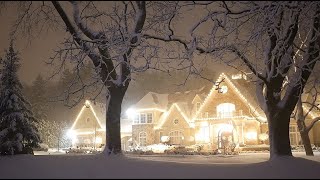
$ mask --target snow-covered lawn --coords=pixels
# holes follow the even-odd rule
[[[154,161],[172,162],[181,163],[202,164],[247,164],[254,163],[265,162],[269,160],[269,153],[265,152],[267,153],[242,153],[239,155],[210,155],[206,156],[202,155],[167,155],[163,154],[155,155],[127,155],[128,157]],[[301,157],[307,159],[309,159],[315,161],[320,162],[320,152],[314,152],[314,157],[310,157],[305,156],[305,152],[293,152],[294,157]]]
[[[191,178],[195,179],[204,178],[304,178],[320,178],[320,154],[318,153],[313,157],[307,157],[302,153],[294,153],[295,158],[281,158],[271,161],[267,161],[269,156],[267,153],[250,153],[237,156],[156,156],[141,156],[135,155],[113,156],[107,157],[101,154],[97,155],[82,155],[73,156],[65,154],[52,156],[48,155],[37,156],[27,155],[5,156],[0,156],[0,179],[9,178],[82,178],[140,178],[167,178]]]

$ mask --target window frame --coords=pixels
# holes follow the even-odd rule
[[[197,102],[196,105],[196,112],[198,112],[199,111],[201,107],[201,103],[199,102]]]
[[[148,124],[152,124],[153,122],[153,113],[145,113],[147,114],[146,117],[146,123]],[[149,122],[149,115],[151,115],[151,122]]]
[[[142,147],[147,145],[147,133],[143,131],[139,133],[139,145],[142,146]],[[144,142],[144,144],[142,145],[141,141],[142,143],[142,138]],[[143,134],[144,136],[145,137],[142,136]]]
[[[183,142],[184,137],[182,131],[178,130],[173,130],[175,131],[171,131],[169,134],[170,140],[170,144],[180,145],[184,143]],[[179,143],[175,143],[177,142],[179,141]],[[174,143],[172,142],[173,140],[174,142]],[[176,133],[178,134],[175,134]]]
[[[138,113],[134,116],[133,123],[134,124],[139,124],[140,122],[140,114]],[[135,118],[138,117],[137,119]]]
[[[147,120],[147,114],[145,113],[140,113],[140,124],[146,124]],[[143,115],[145,117],[144,121],[146,122],[142,123],[142,119]]]

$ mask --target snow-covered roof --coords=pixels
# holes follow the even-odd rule
[[[260,107],[257,99],[255,89],[256,91],[255,83],[243,79],[239,79],[233,80],[229,78],[231,76],[226,75],[224,75],[228,77],[231,82],[239,91],[244,97],[247,101],[247,102],[251,104],[250,109],[251,111],[252,109],[252,114],[256,114],[263,118],[264,119],[266,119],[265,113],[263,111]]]
[[[135,109],[153,108],[163,109],[167,109],[168,101],[168,94],[159,94],[154,92],[150,92],[144,96],[140,101],[133,106],[131,106]]]

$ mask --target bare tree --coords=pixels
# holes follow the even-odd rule
[[[313,84],[309,88],[305,88],[306,93],[308,93],[307,96],[303,102],[301,95],[298,101],[296,107],[296,112],[293,114],[295,119],[297,122],[298,128],[300,133],[301,139],[305,149],[306,155],[310,156],[314,156],[310,140],[309,133],[310,131],[314,126],[320,119],[320,118],[317,114],[319,113],[315,113],[313,112],[318,112],[320,111],[320,107],[318,103],[319,97],[319,79],[316,78],[312,80],[309,84]],[[307,123],[306,121],[308,116],[311,116],[311,120]]]
[[[13,27],[12,36],[14,36],[20,31],[29,35],[34,34],[34,30],[40,32],[46,27],[49,29],[57,29],[61,27],[67,31],[69,35],[57,50],[48,64],[53,64],[57,61],[59,62],[54,75],[58,74],[62,70],[66,67],[73,67],[74,71],[77,75],[72,81],[67,90],[67,96],[64,97],[72,106],[80,102],[85,96],[89,94],[91,100],[95,100],[101,93],[105,92],[107,108],[106,117],[106,134],[107,144],[104,152],[108,154],[113,153],[117,154],[121,152],[120,125],[121,104],[130,82],[132,73],[144,71],[151,68],[162,70],[161,63],[152,61],[158,59],[160,46],[151,42],[146,41],[141,34],[145,31],[150,31],[154,32],[155,27],[161,27],[160,23],[170,19],[166,15],[172,8],[156,10],[157,4],[152,2],[148,3],[143,1],[129,2],[124,1],[114,2],[62,2],[52,1],[51,4],[47,2],[23,2],[18,3],[20,10],[18,15],[18,19]],[[80,73],[85,67],[85,61],[90,61],[93,66],[94,71],[91,81],[84,82]],[[147,6],[151,10],[147,19]]]
[[[116,154],[121,152],[120,125],[121,103],[130,82],[130,57],[133,50],[138,42],[139,35],[143,28],[146,16],[146,8],[145,2],[136,2],[136,5],[131,4],[133,10],[135,10],[135,20],[131,30],[128,26],[124,27],[116,27],[116,24],[99,32],[88,26],[82,19],[80,12],[78,2],[71,2],[73,19],[71,20],[59,2],[53,1],[52,3],[67,28],[68,32],[72,35],[73,44],[83,52],[79,57],[83,56],[84,53],[90,58],[96,69],[104,86],[106,86],[108,90],[107,105],[108,103],[106,127],[106,133],[107,145],[105,149],[109,155],[112,152]],[[128,7],[129,3],[124,5],[124,13],[127,14]],[[119,42],[118,49],[112,49],[112,43],[118,44]],[[117,51],[115,56],[112,56],[112,51]],[[121,19],[118,21],[124,21],[125,24],[129,22]],[[116,18],[111,15],[106,15],[112,18]],[[119,70],[117,71],[117,66]]]

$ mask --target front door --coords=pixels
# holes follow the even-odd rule
[[[227,131],[223,131],[223,133],[222,131],[219,138],[218,138],[219,140],[218,145],[219,143],[219,148],[224,149],[224,148],[232,146],[233,142],[234,144],[233,132],[231,131],[232,132]]]

